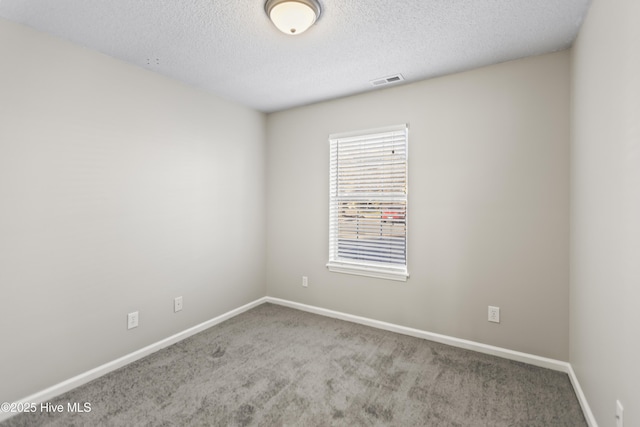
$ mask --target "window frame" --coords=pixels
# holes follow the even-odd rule
[[[409,175],[408,171],[409,155],[409,123],[398,125],[333,134],[329,135],[329,253],[329,260],[326,265],[329,271],[399,281],[405,281],[409,278],[408,267],[408,195]],[[338,194],[338,185],[337,166],[339,153],[338,148],[341,140],[362,137],[363,141],[372,135],[404,132],[404,147],[405,151],[404,162],[404,264],[376,262],[372,261],[347,259],[338,255],[339,249],[338,235],[339,231],[338,223],[340,216],[338,212],[339,203],[349,203],[348,199],[341,198]],[[376,204],[388,203],[390,199],[370,197],[371,203]],[[380,225],[384,221],[380,218]]]

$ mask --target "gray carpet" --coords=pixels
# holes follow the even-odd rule
[[[406,336],[269,304],[264,304],[234,318],[62,395],[51,403],[90,402],[91,413],[22,414],[7,421],[2,426],[142,425],[289,426],[361,426],[377,425],[412,426],[587,426],[566,374]]]

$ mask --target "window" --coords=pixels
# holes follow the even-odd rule
[[[406,124],[386,128],[343,134],[330,135],[330,201],[329,260],[327,267],[332,271],[405,281],[408,277],[407,266],[407,178],[408,132]]]

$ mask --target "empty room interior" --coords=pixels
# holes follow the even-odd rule
[[[640,426],[640,12],[638,0],[361,1],[315,0],[170,1],[0,0],[0,325],[0,423],[10,425],[541,425]]]

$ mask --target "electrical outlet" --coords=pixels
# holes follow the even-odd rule
[[[139,315],[138,311],[130,313],[128,313],[127,320],[127,329],[132,329],[138,327]]]
[[[500,323],[500,307],[490,306],[488,308],[488,320],[489,322]]]
[[[307,276],[303,276],[302,279],[302,286],[304,287],[308,287],[308,278]]]
[[[183,300],[182,296],[181,296],[174,298],[174,312],[177,312],[182,310],[183,308]]]
[[[618,399],[616,402],[616,427],[623,427],[623,413],[624,409],[620,401]]]

